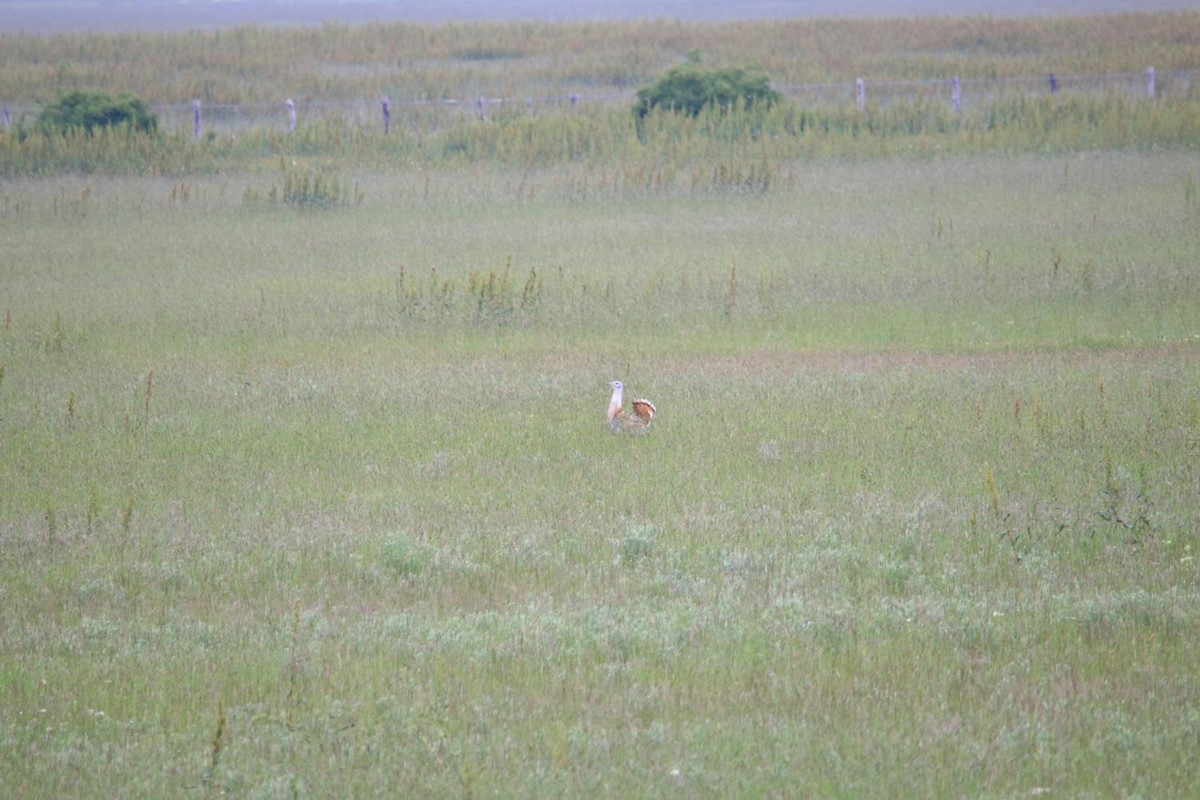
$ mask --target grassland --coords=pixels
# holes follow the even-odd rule
[[[1004,78],[1142,71],[1152,65],[1163,75],[1196,67],[1200,11],[1026,19],[980,16],[873,20],[825,19],[752,21],[711,24],[672,21],[557,23],[459,23],[437,26],[375,23],[355,26],[332,24],[314,28],[239,27],[208,32],[79,34],[42,37],[5,33],[0,98],[11,106],[51,99],[59,92],[80,87],[132,92],[150,103],[281,103],[284,97],[316,101],[375,100],[384,93],[396,100],[491,97],[527,97],[636,90],[697,49],[713,64],[756,62],[780,85],[885,80]]]
[[[79,174],[7,177],[0,219],[0,782],[10,796],[831,796],[1191,796],[1200,785],[1198,647],[1200,491],[1200,166],[1187,145],[905,154],[881,141],[858,157],[780,154],[765,181],[729,180],[721,166],[751,169],[750,155],[695,149],[674,160],[451,158],[383,165],[369,155],[268,153],[259,165],[167,175]],[[599,420],[613,377],[659,405],[656,431],[638,439],[608,436]],[[335,172],[345,195],[332,209],[302,209],[283,200],[285,173],[312,168]]]
[[[1200,12],[1038,19],[799,20],[712,25],[674,22],[543,24],[372,25],[285,29],[237,28],[207,32],[0,37],[0,97],[15,123],[0,135],[0,175],[108,174],[165,175],[227,174],[278,168],[278,157],[314,159],[348,170],[485,165],[524,169],[583,164],[663,180],[665,174],[733,170],[733,182],[763,164],[769,177],[793,160],[992,153],[1200,147],[1200,116],[1192,71],[1200,60]],[[638,129],[628,112],[635,92],[694,50],[708,66],[759,63],[792,101],[763,114],[693,121],[659,118]],[[33,129],[37,111],[61,92],[79,88],[132,93],[160,111],[163,125],[156,136],[45,137]],[[506,101],[488,108],[490,125],[479,125],[474,106],[479,97]],[[289,135],[283,106],[288,97],[300,108],[298,130]],[[390,97],[394,119],[390,136],[382,133],[380,97]],[[870,101],[861,113],[854,105],[854,81],[866,79]],[[1147,99],[1142,75],[1149,66],[1157,69],[1156,98]],[[951,110],[949,80],[963,81],[961,112]],[[1070,90],[1050,97],[1044,83],[1054,72]],[[200,141],[193,137],[193,99],[204,108]]]

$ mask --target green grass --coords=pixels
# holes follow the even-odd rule
[[[783,165],[790,178],[765,192],[614,187],[578,192],[586,167],[404,171],[347,175],[361,202],[310,212],[263,200],[277,176],[253,172],[181,182],[154,178],[17,179],[5,185],[0,344],[0,772],[10,796],[849,796],[1188,796],[1196,786],[1200,411],[1200,302],[1194,160],[1189,153],[1098,154]],[[657,431],[636,440],[610,437],[599,424],[610,379],[658,403]]]

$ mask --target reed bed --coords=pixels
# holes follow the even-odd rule
[[[1034,20],[968,19],[817,21],[700,25],[660,22],[571,25],[325,26],[316,30],[240,28],[203,33],[49,36],[4,35],[5,68],[0,74],[0,99],[16,118],[0,136],[0,174],[60,174],[66,172],[190,175],[254,168],[284,155],[334,159],[349,169],[406,164],[437,167],[483,162],[522,166],[576,162],[658,164],[685,171],[718,155],[750,162],[946,153],[1069,151],[1076,148],[1196,147],[1197,105],[1189,72],[1196,64],[1198,14],[1177,13]],[[792,100],[766,113],[708,114],[700,121],[662,116],[638,127],[629,112],[634,93],[695,49],[713,64],[759,63]],[[38,105],[63,91],[80,88],[133,93],[171,117],[162,135],[44,135],[31,130]],[[1154,97],[1112,76],[1141,75],[1150,66],[1160,75]],[[953,110],[947,94],[952,76],[971,88],[961,110]],[[807,87],[850,86],[840,98],[813,98]],[[852,87],[862,77],[870,88],[865,107],[855,108]],[[301,114],[293,132],[284,112],[284,101],[293,98]],[[942,87],[936,99],[924,88],[904,91],[905,82],[930,82]],[[392,119],[386,136],[381,121],[381,97],[390,97]],[[1051,72],[1061,76],[1064,90],[1053,95],[1043,83]],[[193,129],[192,100],[205,110],[198,137]]]
[[[404,24],[326,25],[316,28],[243,27],[206,32],[34,36],[4,33],[4,70],[0,75],[0,98],[10,105],[23,105],[81,86],[114,92],[128,91],[152,103],[277,104],[290,97],[322,101],[380,97],[438,100],[445,98],[567,96],[572,92],[637,90],[696,49],[715,64],[752,61],[761,65],[778,85],[852,83],[857,78],[894,80],[1000,78],[1142,71],[1153,64],[1163,74],[1196,67],[1200,13],[1184,12],[1025,19],[949,18],[854,20],[795,20],[710,24],[666,21],[417,25]]]

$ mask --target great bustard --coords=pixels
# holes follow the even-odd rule
[[[656,412],[656,408],[653,403],[648,400],[640,398],[632,400],[630,404],[632,413],[628,413],[624,411],[622,399],[623,387],[621,381],[612,381],[609,385],[613,391],[606,414],[605,425],[609,430],[615,433],[623,432],[642,433],[647,430]]]

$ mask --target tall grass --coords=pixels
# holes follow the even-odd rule
[[[152,103],[273,104],[291,97],[322,101],[377,98],[382,92],[398,99],[565,96],[571,92],[629,92],[647,84],[694,49],[715,63],[757,62],[781,85],[887,79],[1003,78],[1142,71],[1153,64],[1162,73],[1195,68],[1200,13],[1182,12],[1024,19],[966,18],[791,20],[712,24],[670,21],[416,25],[404,24],[326,25],[314,28],[243,27],[204,32],[32,36],[22,33],[3,34],[5,68],[0,75],[0,98],[15,107],[54,98],[59,92],[83,86],[114,92],[127,90]]]
[[[633,164],[641,171],[664,166],[674,175],[720,159],[746,165],[806,158],[852,158],[906,154],[1067,151],[1085,148],[1196,148],[1197,106],[1190,86],[1172,88],[1171,71],[1195,66],[1188,38],[1200,15],[1155,14],[1035,21],[956,20],[752,23],[716,26],[640,23],[593,25],[367,26],[292,30],[236,29],[206,33],[113,36],[5,37],[8,66],[0,77],[0,98],[18,108],[17,124],[0,135],[0,175],[60,174],[65,172],[190,175],[258,168],[281,156],[335,159],[353,170],[400,163],[436,167],[485,162],[520,168],[566,163]],[[778,85],[829,82],[973,79],[1134,72],[1155,66],[1162,78],[1158,100],[1130,97],[1125,89],[1044,96],[1004,92],[971,101],[957,114],[946,99],[909,98],[873,100],[863,112],[846,103],[795,101],[756,114],[710,115],[698,121],[664,115],[637,127],[628,110],[635,87],[648,83],[695,46],[719,63],[761,62]],[[148,102],[187,107],[186,123],[171,124],[161,137],[117,132],[95,137],[37,133],[30,124],[38,103],[79,87],[131,91]],[[190,103],[195,97],[208,109],[238,104],[257,110],[234,128],[210,128],[193,142]],[[436,101],[507,98],[481,121],[473,109],[439,106]],[[299,128],[290,134],[283,118],[283,99],[297,97],[302,110]],[[386,137],[377,117],[379,96],[393,97],[394,128]],[[564,98],[581,93],[610,99],[569,105]],[[558,104],[520,102],[529,98],[561,98]]]
[[[10,796],[761,796],[1191,796],[1200,782],[1196,763],[1200,362],[1196,165],[1188,149],[1053,147],[1054,121],[1041,154],[962,151],[896,159],[903,137],[837,134],[846,149],[806,154],[719,117],[653,119],[645,130],[585,112],[570,146],[540,151],[555,124],[520,112],[468,127],[463,151],[388,163],[333,122],[290,138],[260,131],[226,143],[237,169],[9,177],[0,196],[0,784]],[[608,436],[600,422],[611,378],[658,404],[654,431],[635,440]],[[1050,103],[1012,113],[1014,127],[1060,113]],[[321,210],[286,198],[336,198]],[[232,34],[261,45],[270,31]]]
[[[1097,96],[1003,98],[957,114],[942,104],[925,101],[892,103],[860,112],[851,107],[809,109],[790,104],[770,111],[729,114],[711,111],[696,119],[663,113],[637,123],[625,108],[530,112],[519,109],[499,112],[485,122],[460,113],[433,128],[384,133],[375,128],[332,117],[301,125],[295,133],[261,128],[234,135],[210,135],[193,142],[189,134],[148,135],[119,129],[94,135],[10,131],[0,135],[0,171],[9,176],[67,173],[194,175],[267,168],[280,159],[317,158],[345,169],[382,168],[399,163],[423,169],[476,164],[540,168],[583,162],[649,189],[673,188],[682,180],[702,191],[711,188],[771,189],[788,163],[797,160],[1010,153],[1064,153],[1084,149],[1195,149],[1200,128],[1200,107],[1190,99],[1151,101],[1113,93]]]

